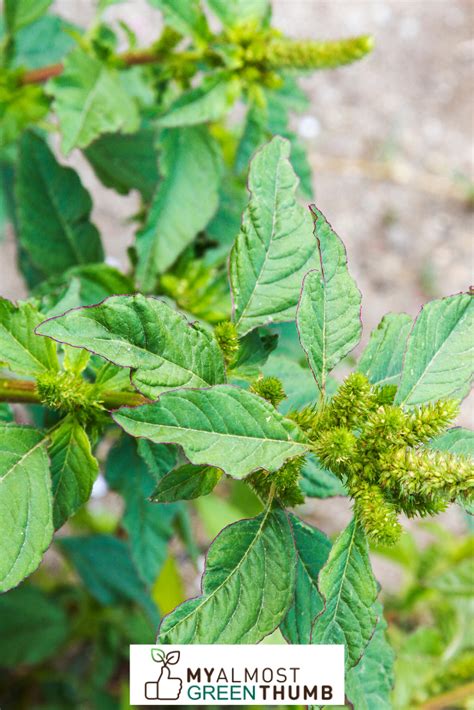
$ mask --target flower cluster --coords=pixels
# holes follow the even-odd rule
[[[319,410],[307,408],[292,415],[309,439],[320,462],[342,479],[354,501],[355,511],[373,541],[389,544],[395,542],[402,530],[396,517],[402,512],[409,516],[433,514],[442,510],[459,496],[468,496],[474,481],[473,463],[464,457],[432,450],[426,444],[445,430],[458,414],[458,403],[451,400],[442,400],[406,411],[393,403],[396,392],[395,386],[372,386],[362,373],[354,373],[347,378],[331,401]]]

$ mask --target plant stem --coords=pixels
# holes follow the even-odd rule
[[[128,52],[118,55],[117,59],[127,67],[138,65],[148,64],[160,61],[162,57],[162,53],[151,48],[138,51]],[[63,71],[64,67],[63,63],[58,63],[25,72],[21,78],[21,84],[29,84],[42,83],[53,77],[60,75]]]
[[[458,703],[470,698],[474,692],[474,682],[455,688],[450,691],[429,700],[420,707],[420,710],[442,710],[446,708],[453,707]]]
[[[42,403],[36,389],[36,383],[32,381],[12,379],[0,379],[0,402],[38,404]],[[138,393],[134,392],[102,391],[98,397],[106,409],[110,410],[115,409],[121,406],[136,406],[147,402],[148,400]]]

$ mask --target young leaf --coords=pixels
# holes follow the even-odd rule
[[[172,525],[178,510],[176,505],[162,506],[150,502],[149,496],[156,487],[157,479],[148,466],[146,460],[138,453],[136,442],[125,436],[111,451],[107,461],[107,479],[113,489],[121,493],[125,502],[125,511],[121,522],[128,534],[132,559],[141,578],[150,586],[155,581],[168,555],[168,543],[173,533]],[[155,474],[161,478],[174,464],[174,457],[167,447],[159,445],[151,445],[155,449],[152,451]]]
[[[261,22],[270,14],[270,6],[268,0],[234,0],[230,2],[227,0],[207,0],[211,9],[217,16],[225,26],[231,26],[255,20]]]
[[[200,0],[150,0],[150,3],[161,10],[164,14],[166,24],[173,28],[178,33],[191,36],[198,40],[207,40],[209,36],[209,30],[206,18],[200,6]]]
[[[151,655],[154,661],[158,663],[161,663],[165,661],[166,655],[161,649],[156,648],[152,648],[151,651]]]
[[[241,90],[241,86],[238,78],[231,78],[226,74],[222,74],[205,81],[202,86],[196,87],[182,94],[172,105],[164,115],[159,118],[159,126],[167,128],[172,128],[196,125],[213,121],[217,121],[223,117],[238,98]]]
[[[12,66],[33,69],[56,63],[60,61],[74,45],[74,40],[68,32],[73,31],[79,32],[79,28],[66,21],[59,16],[47,14],[20,30],[15,37],[15,52],[12,62]]]
[[[81,537],[65,537],[58,539],[57,544],[73,566],[83,581],[91,595],[105,607],[123,602],[135,602],[147,613],[153,623],[157,622],[158,612],[147,592],[133,565],[126,543],[109,535],[89,535]]]
[[[409,406],[421,404],[442,398],[463,398],[469,391],[473,368],[473,333],[474,300],[471,294],[465,293],[429,302],[422,309],[408,338],[400,383],[394,403]]]
[[[0,655],[3,667],[15,669],[24,664],[36,664],[53,657],[58,653],[61,646],[68,637],[70,630],[69,621],[63,610],[54,599],[49,598],[39,587],[31,585],[23,585],[18,588],[0,596],[0,627],[2,631],[0,638]]]
[[[346,496],[346,490],[337,476],[329,470],[324,468],[315,457],[312,453],[306,460],[302,470],[301,488],[306,496],[323,499],[336,496]]]
[[[220,161],[216,143],[205,127],[191,127],[164,131],[161,138],[160,168],[162,179],[155,195],[144,227],[137,235],[137,252],[138,256],[137,277],[145,291],[153,290],[158,274],[164,272],[172,265],[179,255],[193,240],[199,231],[205,228],[217,208],[220,176]]]
[[[283,621],[280,625],[280,629],[288,642],[292,644],[307,644],[311,642],[311,630],[314,619],[323,607],[323,602],[317,586],[319,572],[326,562],[331,546],[329,539],[317,529],[307,524],[291,513],[289,518],[293,534],[296,551],[296,577],[294,597],[291,605]]]
[[[325,392],[327,375],[358,343],[361,333],[361,321],[360,317],[361,295],[347,268],[347,260],[344,246],[322,214],[313,207],[315,234],[318,243],[320,264],[318,269],[310,272],[305,276],[297,313],[297,322],[301,344],[306,354],[310,366],[321,392]]]
[[[45,13],[52,1],[53,0],[5,0],[5,14],[6,26],[9,33],[13,34],[22,28],[38,19]]]
[[[48,451],[51,461],[51,469],[53,500],[53,521],[56,529],[62,526],[71,515],[84,503],[89,499],[94,481],[98,473],[98,463],[92,454],[89,440],[82,426],[68,417],[51,433],[51,444]]]
[[[158,503],[167,503],[182,500],[190,500],[210,493],[214,488],[222,476],[222,471],[213,467],[205,466],[197,466],[191,464],[184,465],[170,472],[162,478],[157,487],[151,495],[151,500]]]
[[[162,620],[157,641],[161,643],[179,644],[200,643],[257,643],[276,628],[285,614],[292,597],[295,578],[295,563],[294,546],[287,517],[283,510],[267,510],[256,518],[240,521],[224,529],[214,541],[209,550],[202,582],[202,596],[185,602]]]
[[[156,138],[155,131],[150,128],[142,128],[138,132],[131,134],[111,133],[102,135],[85,149],[84,153],[101,182],[108,187],[115,189],[121,194],[127,194],[132,188],[140,191],[146,201],[150,201],[159,181],[158,162],[158,155],[155,146]]]
[[[346,694],[356,710],[389,710],[393,707],[391,699],[391,692],[394,682],[394,653],[386,637],[387,624],[383,616],[382,605],[377,601],[374,606],[374,610],[378,617],[377,625],[374,633],[366,648],[360,661],[347,675],[347,683]]]
[[[131,133],[139,129],[139,115],[134,101],[123,88],[117,71],[77,48],[67,56],[64,62],[64,71],[57,77],[48,83],[47,90],[54,98],[53,106],[58,117],[62,133],[61,150],[67,155],[74,147],[84,148],[100,135],[117,131]]]
[[[344,644],[346,648],[345,662],[347,670],[355,666],[361,657],[373,633],[377,619],[373,607],[377,594],[377,587],[371,568],[365,534],[360,525],[354,519],[335,541],[326,564],[321,571],[319,577],[319,591],[324,600],[324,609],[315,619],[312,635],[312,642],[318,644]]]
[[[51,542],[53,532],[52,511],[51,484],[45,438],[41,432],[29,427],[6,424],[0,424],[0,537],[1,543],[0,566],[0,588],[2,592],[14,587],[37,568],[44,552]]]
[[[113,296],[95,306],[73,310],[63,315],[45,321],[36,329],[38,333],[75,347],[80,347],[95,353],[120,366],[134,368],[132,383],[147,397],[154,398],[164,390],[182,387],[203,387],[225,381],[225,376],[222,355],[212,335],[196,324],[190,324],[183,315],[158,299],[137,294],[136,296]]]
[[[16,193],[20,243],[29,256],[34,266],[45,276],[62,275],[66,269],[73,266],[102,261],[104,256],[99,234],[96,228],[90,221],[92,202],[89,195],[83,187],[78,176],[72,169],[59,165],[47,144],[43,139],[32,133],[26,133],[21,140],[17,170]]]
[[[0,299],[0,366],[7,366],[19,375],[36,376],[48,370],[55,370],[59,368],[55,344],[37,336],[34,331],[35,327],[42,321],[42,317],[30,303],[21,303],[17,306],[5,299]]]
[[[30,126],[36,124],[45,117],[49,110],[48,101],[42,89],[35,85],[8,85],[8,80],[3,78],[0,82],[0,113],[1,117],[0,128],[0,145],[4,147],[17,140],[24,130]]]
[[[251,163],[249,177],[250,203],[243,217],[241,230],[232,249],[230,260],[230,279],[234,302],[234,320],[242,336],[257,326],[294,319],[304,273],[317,266],[316,242],[312,234],[311,219],[309,213],[294,198],[298,181],[289,161],[290,145],[284,138],[276,137],[256,153]]]
[[[268,471],[275,471],[288,459],[306,452],[306,447],[303,436],[295,425],[280,414],[265,400],[245,390],[226,385],[218,385],[208,389],[171,391],[164,394],[154,403],[134,408],[122,408],[113,415],[115,420],[125,431],[133,436],[145,437],[155,442],[169,442],[181,445],[192,463],[216,466],[235,478],[242,478],[254,470],[262,468]]]
[[[368,343],[358,363],[358,370],[367,376],[371,383],[381,385],[398,384],[403,364],[403,358],[406,346],[406,341],[413,324],[412,318],[408,314],[402,313],[390,313],[383,317],[379,325],[372,332]]]
[[[319,394],[312,375],[308,367],[300,365],[296,360],[286,355],[281,355],[277,349],[277,352],[271,355],[262,369],[263,375],[276,377],[282,381],[283,387],[287,397],[280,403],[279,410],[285,414],[292,410],[299,409],[318,400]]]

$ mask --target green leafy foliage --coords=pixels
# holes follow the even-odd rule
[[[30,258],[34,267],[46,277],[62,274],[68,267],[103,261],[103,251],[99,234],[95,226],[90,221],[92,206],[91,199],[83,187],[77,174],[70,168],[66,168],[58,164],[46,142],[33,133],[26,133],[21,141],[17,171],[16,195],[19,206],[18,215],[20,243]],[[37,239],[38,229],[41,233],[41,240]]]
[[[157,275],[172,265],[180,254],[193,240],[199,231],[205,228],[217,208],[219,181],[219,160],[215,142],[204,127],[191,127],[168,130],[162,134],[161,141],[160,170],[162,177],[152,202],[145,225],[137,236],[138,269],[137,276],[142,287],[146,291],[152,290],[156,282]]]
[[[360,311],[361,295],[348,272],[344,246],[320,212],[314,209],[315,235],[317,240],[320,263],[318,270],[310,271],[305,277],[298,308],[297,321],[301,342],[321,392],[325,393],[326,379],[328,374],[338,363],[357,344],[361,333]]]
[[[316,616],[312,633],[312,643],[344,643],[346,647],[346,668],[349,670],[357,664],[372,636],[377,622],[377,617],[373,607],[377,594],[377,588],[369,560],[367,543],[363,529],[356,521],[352,521],[334,543],[328,559],[319,576],[319,591],[324,601],[324,609]]]
[[[243,217],[241,231],[232,249],[230,261],[230,274],[234,303],[234,319],[239,331],[243,335],[257,326],[294,319],[303,276],[310,269],[316,266],[316,243],[312,235],[310,214],[296,202],[294,195],[297,185],[297,179],[289,161],[290,148],[288,142],[280,138],[275,138],[256,154],[252,162],[249,177],[250,203]]]
[[[45,440],[43,433],[32,428],[3,423],[0,427],[0,536],[2,540],[2,554],[0,564],[0,591],[5,591],[13,587],[34,571],[39,564],[44,552],[49,545],[53,534],[51,486]]]
[[[107,0],[99,2],[93,24],[87,31],[46,13],[49,2],[6,2],[1,40],[0,131],[5,198],[2,210],[17,238],[19,266],[30,295],[17,305],[0,298],[0,589],[1,651],[8,670],[0,672],[0,694],[11,707],[126,707],[128,643],[152,643],[161,612],[160,643],[255,643],[268,636],[293,643],[344,643],[347,699],[356,709],[410,708],[468,681],[473,659],[466,613],[472,573],[469,542],[444,538],[419,552],[398,517],[434,515],[455,501],[472,510],[472,432],[451,427],[471,380],[471,293],[427,303],[414,323],[406,314],[388,314],[372,334],[355,370],[339,382],[337,365],[346,371],[354,362],[346,357],[360,339],[360,294],[349,273],[344,246],[320,211],[299,201],[311,197],[313,182],[303,143],[291,128],[293,112],[309,111],[309,102],[296,81],[309,70],[340,66],[364,57],[373,45],[367,36],[336,40],[293,40],[271,26],[268,0],[151,0],[163,14],[163,28],[149,47],[139,48],[131,26],[108,24]],[[101,183],[122,195],[133,191],[135,239],[120,260],[123,271],[106,263],[98,232],[91,221],[92,199],[81,184],[84,162],[73,157],[78,173],[57,161],[58,141],[64,154],[80,148]],[[394,662],[366,541],[405,569],[406,585],[396,599],[385,595],[392,622],[389,635],[400,656],[394,668],[405,687],[391,695]],[[353,520],[332,545],[321,531],[287,510],[313,499],[297,512],[314,520],[322,499],[338,496],[353,508]],[[195,598],[194,573],[213,536],[204,571],[201,595]],[[55,547],[37,568],[52,539]]]
[[[139,128],[139,116],[135,103],[122,86],[117,72],[78,48],[69,54],[64,63],[64,73],[50,82],[48,90],[53,98],[53,105],[58,117],[63,134],[62,149],[66,155],[75,147],[85,148],[102,133],[117,131],[132,133]]]
[[[275,471],[288,459],[307,451],[304,438],[293,423],[283,418],[272,406],[256,395],[235,387],[226,385],[217,385],[211,388],[198,390],[186,389],[164,393],[156,402],[129,409],[125,408],[114,414],[114,419],[128,434],[147,438],[157,443],[169,442],[181,445],[190,461],[195,464],[206,464],[220,468],[235,478],[241,478],[258,468],[263,468],[268,471]]]
[[[113,297],[94,307],[74,310],[64,315],[50,319],[41,325],[37,332],[74,347],[83,347],[120,366],[134,368],[132,382],[144,394],[153,398],[165,390],[174,388],[213,385],[225,379],[222,357],[216,343],[208,332],[197,325],[190,325],[185,317],[160,300],[137,295]]]
[[[295,568],[290,526],[285,513],[279,510],[267,510],[256,518],[240,521],[224,529],[216,539],[209,550],[202,582],[202,596],[184,603],[162,621],[157,639],[162,643],[257,643],[277,627],[288,607],[294,582]]]

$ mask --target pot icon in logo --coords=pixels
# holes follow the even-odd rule
[[[154,661],[162,665],[160,674],[157,680],[145,683],[145,697],[149,700],[177,700],[180,695],[182,687],[182,680],[177,677],[172,677],[169,666],[178,663],[180,656],[180,651],[171,651],[166,654],[164,651],[158,648],[152,648],[151,654]]]

